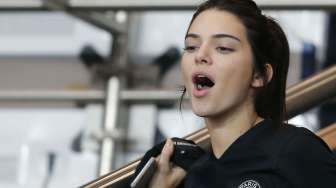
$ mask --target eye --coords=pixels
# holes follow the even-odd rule
[[[183,50],[190,53],[195,51],[198,47],[196,46],[186,46]]]
[[[221,53],[227,53],[235,51],[234,50],[234,49],[226,47],[220,46],[216,48],[217,51]]]

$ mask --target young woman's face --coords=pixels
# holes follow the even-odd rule
[[[245,26],[241,22],[236,16],[226,11],[211,9],[203,12],[194,20],[186,36],[185,43],[185,51],[183,55],[181,64],[183,77],[186,88],[191,100],[193,112],[197,115],[203,117],[214,117],[227,112],[241,105],[246,104],[247,99],[251,101],[251,83],[253,68],[253,57],[250,45],[247,38]]]

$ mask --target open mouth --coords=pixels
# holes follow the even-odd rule
[[[214,86],[215,84],[213,80],[208,76],[203,74],[195,74],[193,77],[193,82],[195,85],[197,90],[209,89],[210,88]]]

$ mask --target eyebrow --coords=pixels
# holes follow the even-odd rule
[[[239,38],[232,35],[221,33],[219,34],[212,35],[212,38],[230,38],[238,41],[241,42],[241,40]],[[194,38],[196,39],[201,38],[200,35],[193,33],[188,33],[185,37],[185,39],[190,38]]]

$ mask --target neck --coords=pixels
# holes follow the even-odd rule
[[[226,112],[216,117],[209,117],[205,118],[205,122],[207,127],[209,131],[211,144],[214,155],[218,158],[223,154],[232,143],[251,128],[256,124],[263,120],[256,113],[252,105],[243,105],[229,112]]]

